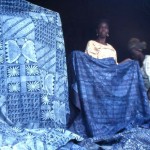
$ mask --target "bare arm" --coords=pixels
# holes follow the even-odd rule
[[[131,60],[132,59],[128,58],[119,63],[120,64],[124,63]]]

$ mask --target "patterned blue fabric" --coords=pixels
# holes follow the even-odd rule
[[[74,115],[71,116],[72,123],[70,127],[70,130],[86,138],[90,138],[88,141],[82,142],[86,145],[89,141],[98,143],[102,146],[103,144],[110,145],[112,149],[117,147],[125,148],[126,143],[126,148],[130,148],[135,144],[137,149],[137,147],[145,144],[145,146],[149,147],[150,143],[148,136],[150,136],[150,130],[146,129],[150,127],[150,104],[148,100],[140,70],[138,63],[135,61],[129,61],[120,65],[116,65],[114,60],[111,58],[99,60],[87,55],[82,52],[73,52],[72,59],[72,78],[73,78],[71,87],[75,98],[71,100],[72,111],[74,111]],[[130,146],[129,140],[132,144]]]
[[[72,149],[73,150],[78,150],[74,148],[77,148],[82,150],[86,150],[86,149],[72,143],[71,142],[70,147],[67,145],[65,145],[69,142],[67,141],[74,140],[72,139],[80,141],[83,140],[82,138],[66,130],[58,128],[54,128],[40,129],[24,129],[15,127],[11,127],[5,124],[0,123],[0,149],[3,150],[57,150],[58,148],[64,150],[68,150]],[[64,149],[60,148],[63,147],[64,147]]]
[[[68,89],[66,65],[65,50],[60,18],[58,13],[54,12],[32,4],[24,0],[0,0],[0,150],[54,150],[65,146],[65,149],[83,148],[72,143],[67,143],[71,140],[76,140],[80,141],[82,138],[70,132],[65,130],[66,124],[66,119],[69,114],[68,95]]]
[[[1,14],[0,19],[0,33],[1,37],[0,46],[0,91],[1,99],[3,99],[3,102],[1,105],[5,102],[6,106],[6,111],[7,121],[11,124],[17,124],[21,125],[25,127],[30,127],[31,124],[37,127],[65,127],[66,121],[66,116],[69,112],[68,103],[67,79],[66,66],[66,62],[64,44],[63,36],[59,14],[29,3],[23,0],[7,0],[0,0],[0,10]]]

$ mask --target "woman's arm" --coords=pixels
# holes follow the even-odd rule
[[[133,59],[128,58],[119,63],[120,64],[124,63],[128,61],[131,61]]]

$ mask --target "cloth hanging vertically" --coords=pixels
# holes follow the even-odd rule
[[[75,139],[81,140],[82,138],[66,130],[66,118],[69,114],[68,95],[68,89],[66,65],[65,51],[64,44],[63,35],[60,18],[58,13],[35,5],[23,0],[0,0],[0,149],[3,150],[44,150],[48,149],[53,150],[57,149],[67,144],[70,140]],[[70,147],[80,147],[72,143]]]
[[[71,79],[73,79],[70,86],[72,95],[75,97],[71,99],[70,105],[72,109],[73,114],[70,119],[70,130],[88,139],[92,142],[98,143],[102,146],[110,145],[112,149],[122,148],[126,148],[135,147],[132,149],[138,149],[143,146],[149,149],[150,142],[148,136],[150,136],[150,104],[148,100],[143,80],[138,63],[135,61],[130,61],[117,65],[116,64],[113,58],[100,59],[96,59],[82,52],[73,52],[71,61],[72,63],[70,67],[72,74]],[[126,142],[133,141],[129,144]],[[141,139],[138,139],[140,135]],[[123,145],[127,144],[126,147]]]

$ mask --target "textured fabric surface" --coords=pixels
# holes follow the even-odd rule
[[[36,129],[24,129],[15,127],[11,127],[7,125],[0,123],[0,149],[3,150],[57,150],[62,148],[60,147],[64,147],[64,150],[71,150],[69,149],[76,150],[80,149],[82,150],[86,150],[86,149],[72,143],[71,142],[69,147],[69,145],[68,141],[73,140],[73,139],[79,141],[83,139],[81,138],[75,134],[72,133],[66,130],[58,128]],[[66,145],[67,143],[68,143],[68,145]]]
[[[17,124],[25,126],[23,127],[29,126],[33,124],[38,127],[65,127],[66,121],[66,116],[69,112],[68,103],[67,79],[65,53],[63,37],[59,15],[58,13],[33,5],[23,0],[2,0],[0,3],[1,14],[0,19],[0,30],[1,34],[0,49],[0,93],[3,103],[1,99],[1,106],[5,101],[6,107],[6,115],[9,120],[10,124]]]
[[[115,142],[120,144],[114,146],[124,147],[126,143],[128,149],[130,145],[131,146],[136,145],[136,149],[138,147],[137,143],[142,147],[143,144],[148,147],[150,143],[149,139],[147,139],[150,134],[150,130],[146,129],[150,127],[150,108],[145,89],[142,77],[138,63],[135,61],[129,61],[123,64],[116,65],[114,60],[111,58],[99,60],[91,57],[81,52],[74,52],[72,56],[72,71],[73,79],[71,87],[75,98],[71,102],[72,107],[74,111],[74,115],[71,116],[72,123],[69,129],[86,138],[89,138],[103,146],[104,142],[108,147],[109,144],[113,148],[112,146]],[[127,144],[130,140],[132,142]]]
[[[0,0],[0,150],[54,150],[65,146],[66,150],[77,148],[82,149],[81,147],[69,142],[71,140],[81,140],[82,138],[70,132],[65,130],[66,124],[66,118],[69,113],[68,100],[68,88],[66,68],[66,62],[64,44],[63,36],[59,14],[57,13],[32,4],[24,0]]]

